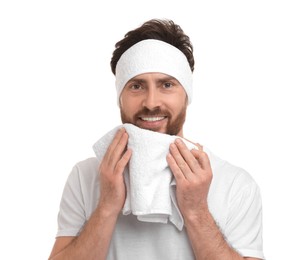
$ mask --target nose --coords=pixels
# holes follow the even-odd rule
[[[143,102],[143,106],[149,109],[150,110],[152,110],[161,106],[161,99],[158,91],[155,86],[149,86],[145,94]]]

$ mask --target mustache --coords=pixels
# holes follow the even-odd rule
[[[147,108],[144,108],[142,109],[135,114],[135,118],[137,119],[141,117],[142,116],[159,116],[163,115],[169,117],[172,115],[167,110],[163,110],[160,108],[155,108],[151,110]]]

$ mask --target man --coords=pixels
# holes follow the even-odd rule
[[[138,28],[127,33],[123,39],[117,43],[111,62],[111,68],[116,77],[116,85],[122,121],[141,128],[164,134],[179,136],[170,145],[166,160],[176,182],[176,201],[185,224],[183,229],[179,230],[169,222],[166,224],[141,222],[132,214],[125,216],[121,213],[126,197],[126,188],[124,178],[124,171],[134,153],[127,145],[130,137],[124,127],[117,131],[101,161],[94,158],[79,162],[74,168],[64,189],[59,215],[59,229],[50,259],[181,259],[205,259],[210,260],[247,259],[251,260],[264,259],[262,249],[262,206],[258,187],[248,173],[201,149],[188,149],[182,138],[187,105],[191,102],[192,92],[192,73],[194,69],[193,48],[189,39],[178,25],[169,20],[149,20]]]

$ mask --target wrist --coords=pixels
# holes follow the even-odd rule
[[[192,225],[196,224],[198,225],[203,222],[206,221],[211,218],[211,214],[208,208],[207,204],[204,204],[199,207],[186,213],[182,214],[186,225]]]
[[[104,218],[113,218],[117,219],[118,215],[120,214],[121,210],[119,210],[119,209],[109,205],[102,202],[99,202],[97,207],[96,210],[101,217]]]

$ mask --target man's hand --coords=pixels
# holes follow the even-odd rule
[[[240,255],[228,244],[216,223],[208,208],[207,199],[208,194],[213,175],[209,159],[206,153],[201,150],[194,149],[190,151],[182,141],[181,139],[176,139],[175,143],[170,145],[170,152],[167,156],[167,161],[176,180],[176,195],[179,208],[185,220],[186,230],[192,246],[196,259],[222,260],[221,259],[227,260],[231,259],[244,260],[244,259],[257,260],[257,258],[244,258]]]
[[[179,208],[184,218],[195,216],[208,209],[207,204],[207,197],[212,178],[212,172],[209,159],[206,153],[201,150],[194,149],[190,151],[181,139],[176,139],[176,141],[170,145],[170,152],[167,157],[167,161],[176,180],[177,187],[176,190],[176,195]]]
[[[100,187],[101,193],[99,205],[107,214],[114,214],[118,215],[123,207],[125,200],[126,193],[123,173],[126,166],[131,156],[132,152],[128,149],[126,150],[128,139],[128,135],[123,127],[116,134],[112,142],[106,152],[104,157],[101,162],[99,170],[100,176]]]

